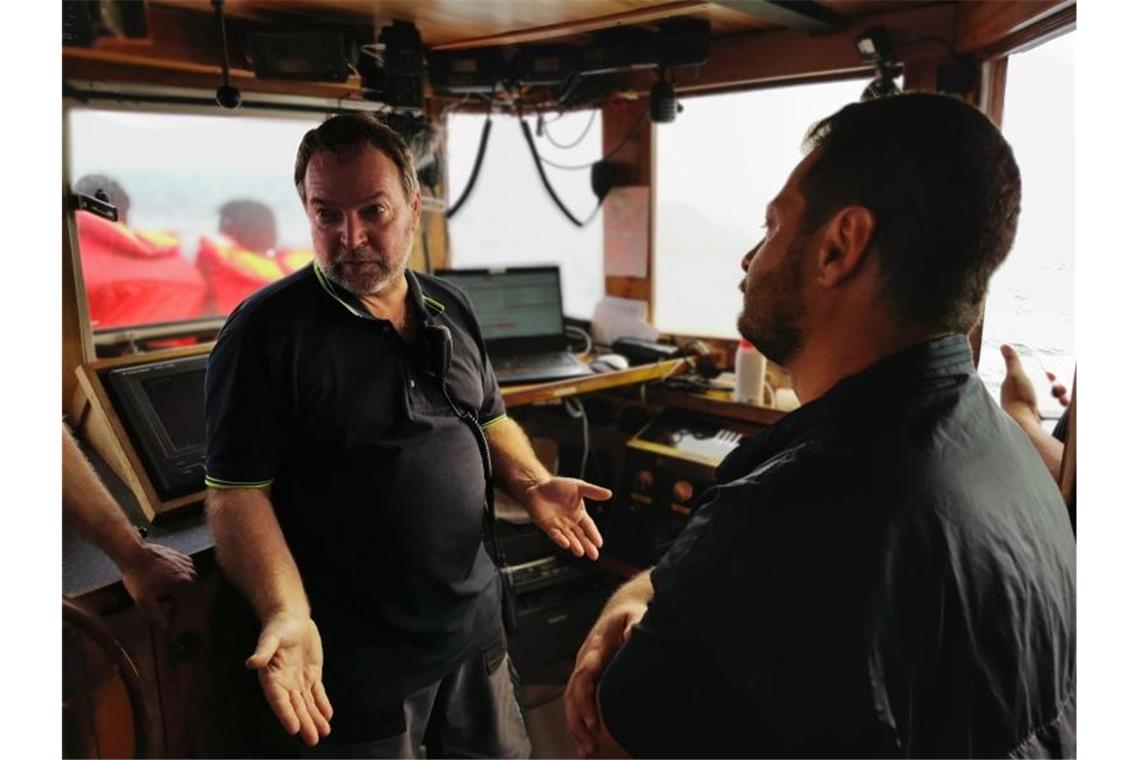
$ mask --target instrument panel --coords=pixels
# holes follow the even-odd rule
[[[640,567],[652,565],[664,554],[680,534],[705,492],[714,485],[716,469],[726,456],[743,441],[762,428],[741,422],[708,418],[674,410],[668,410],[645,426],[627,443],[625,462],[616,497],[606,517],[605,551],[609,556]]]

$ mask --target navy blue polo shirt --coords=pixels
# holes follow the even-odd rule
[[[355,297],[331,283],[314,264],[257,292],[230,315],[210,356],[206,379],[207,485],[216,488],[268,486],[275,513],[301,575],[323,643],[325,685],[338,716],[364,712],[397,699],[442,677],[500,636],[499,577],[482,544],[484,469],[473,431],[454,415],[429,368],[422,328],[414,345],[407,345],[388,321],[373,318]],[[470,304],[459,290],[436,278],[408,271],[409,301],[418,324],[446,324],[453,336],[453,357],[446,380],[451,398],[487,428],[507,417]]]

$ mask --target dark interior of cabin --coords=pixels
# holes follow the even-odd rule
[[[1012,658],[1053,652],[1048,675],[1000,660],[994,681],[1050,682],[1049,707],[1002,702],[1006,683],[959,719],[951,696],[931,707],[935,731],[897,701],[898,690],[931,687],[957,695],[953,666],[928,672],[884,665],[870,655],[871,683],[846,688],[850,663],[821,643],[799,683],[835,683],[832,696],[776,696],[733,674],[737,662],[776,681],[804,654],[782,640],[726,634],[705,668],[673,658],[657,682],[637,682],[633,656],[606,674],[612,695],[597,695],[588,655],[609,601],[652,577],[660,597],[646,624],[619,629],[612,648],[637,640],[645,658],[673,634],[653,633],[675,608],[677,631],[712,626],[724,589],[692,586],[713,518],[698,519],[793,450],[741,471],[742,455],[798,426],[826,424],[801,347],[766,342],[747,312],[762,264],[777,239],[786,178],[811,171],[809,128],[847,106],[936,93],[979,114],[1020,165],[1020,219],[1000,254],[1007,263],[981,276],[976,319],[923,338],[957,339],[975,433],[1026,469],[1034,486],[1018,486],[1050,507],[1026,518],[1059,557],[1031,570],[1040,604],[1071,604],[1076,522],[1075,350],[1073,333],[1073,44],[1076,0],[94,0],[63,2],[62,407],[64,415],[63,757],[1073,755],[1076,752],[1069,629],[1021,643]],[[523,717],[513,744],[450,745],[440,700],[463,679],[437,678],[423,716],[394,702],[362,719],[374,672],[400,674],[405,664],[450,661],[503,619],[505,698]],[[330,713],[314,691],[271,699],[275,659],[245,667],[282,601],[269,599],[279,584],[323,638]],[[395,189],[395,209],[358,203],[351,189],[371,180],[328,141],[302,160],[297,147],[329,119],[366,117],[399,143],[376,154]],[[347,258],[406,221],[407,305],[355,284],[378,262]],[[733,586],[742,606],[803,613],[811,630],[856,629],[849,610],[792,601],[790,587]],[[793,518],[768,520],[738,562],[722,558],[723,579],[792,549]],[[122,545],[167,547],[149,558],[185,581],[151,596],[122,561]],[[873,464],[819,470],[796,494],[850,482],[851,505],[878,494]],[[958,434],[906,427],[868,447],[897,447],[900,471]],[[859,523],[810,517],[817,541],[875,544],[882,537]],[[880,646],[878,622],[906,614],[872,593],[866,636],[837,638],[834,649]],[[292,332],[310,308],[340,319],[342,333]],[[823,571],[804,580],[803,598],[849,599]],[[475,577],[498,589],[491,625],[476,622]],[[450,556],[468,545],[464,569],[442,580],[424,552]],[[868,713],[803,732],[804,712]],[[610,727],[594,728],[572,701],[579,686]],[[635,715],[631,704],[673,700],[678,717]],[[388,341],[400,365],[372,362],[367,341]],[[370,522],[347,517],[345,502],[394,515]],[[694,690],[709,687],[735,709],[713,712]],[[1029,605],[987,596],[969,614]],[[804,307],[781,299],[768,312],[791,321]],[[1009,518],[985,516],[975,533],[1009,529]],[[831,550],[817,565],[873,561]],[[259,498],[269,522],[253,520],[242,498]],[[364,742],[405,729],[404,746]],[[333,649],[388,650],[349,661]],[[391,676],[409,694],[416,674]],[[796,572],[772,560],[770,579]],[[894,408],[877,395],[861,408]],[[848,245],[847,227],[836,226],[838,245]]]

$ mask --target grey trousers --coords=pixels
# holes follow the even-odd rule
[[[323,739],[316,747],[303,749],[303,756],[311,758],[421,758],[425,749],[429,757],[480,758],[530,758],[531,745],[514,689],[513,666],[503,649],[479,654],[463,663],[458,669],[442,679],[406,697],[403,706],[406,729],[402,734],[383,739],[359,743],[338,743]]]

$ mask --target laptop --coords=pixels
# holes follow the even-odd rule
[[[435,275],[458,287],[466,294],[474,308],[497,380],[501,384],[533,383],[557,380],[594,374],[590,368],[567,351],[562,310],[560,272],[557,266],[509,268],[437,270]]]

